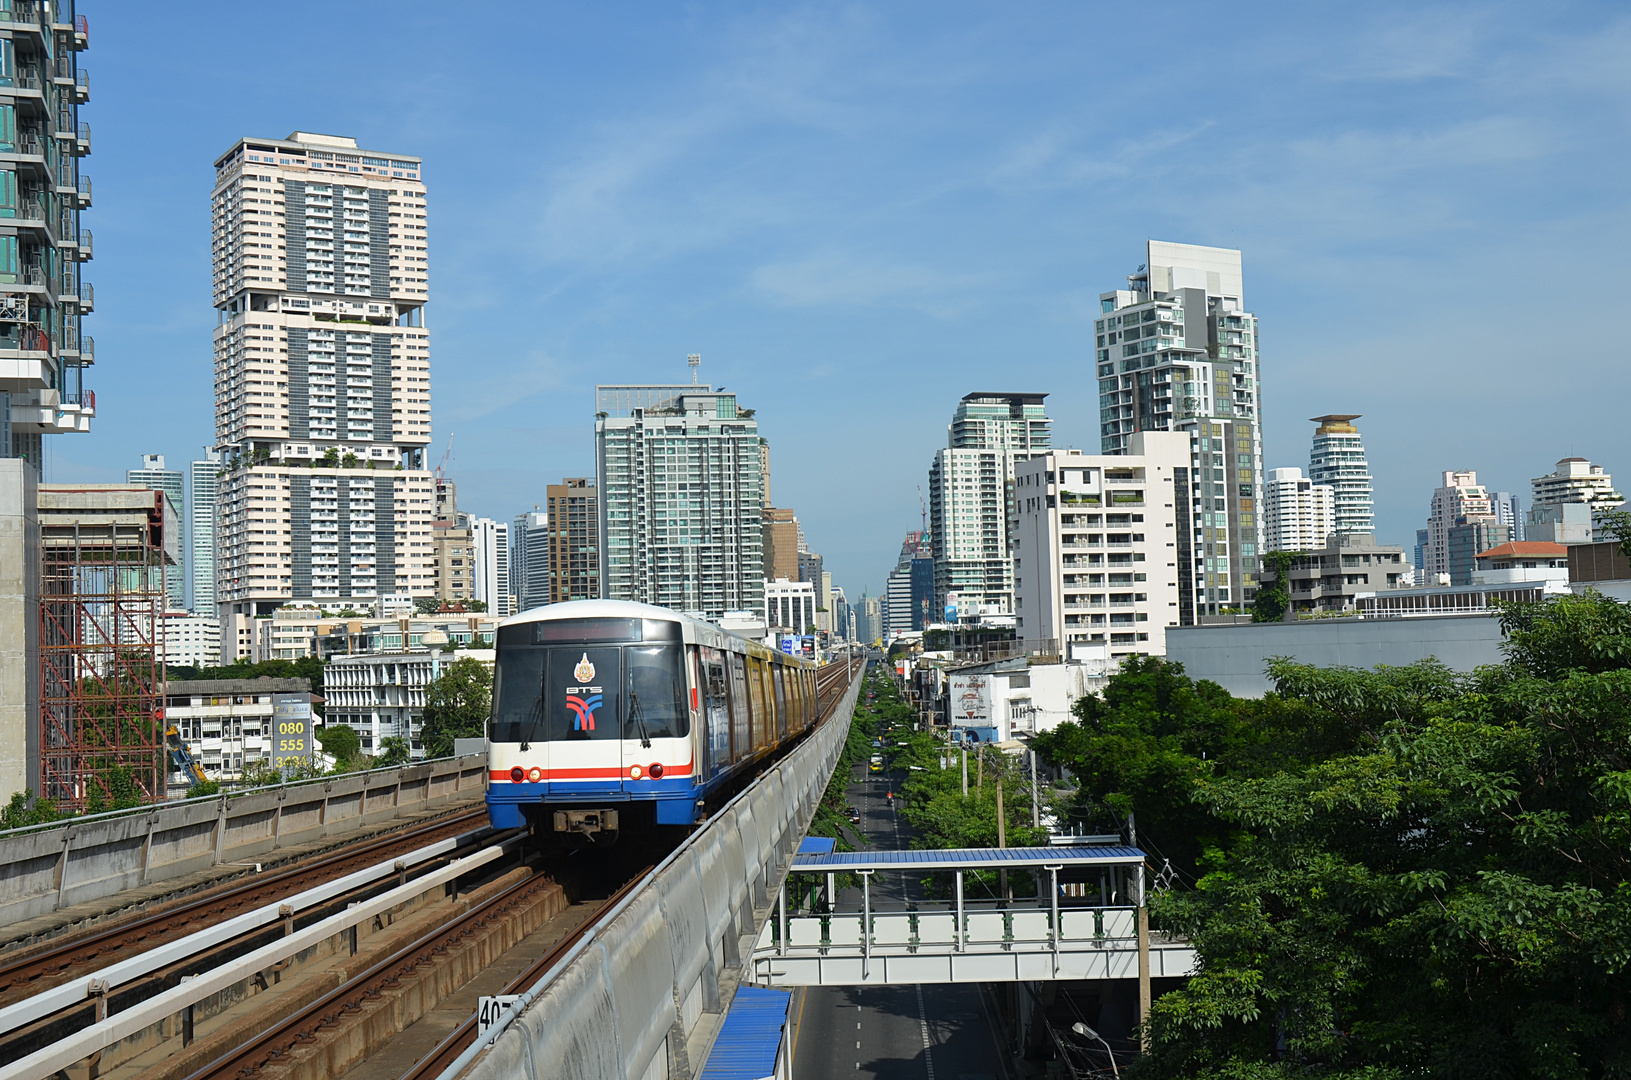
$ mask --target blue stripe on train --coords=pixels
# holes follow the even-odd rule
[[[486,799],[492,826],[496,828],[517,828],[524,825],[521,804],[580,804],[588,802],[653,801],[657,824],[691,824],[694,819],[694,803],[700,792],[688,776],[658,780],[574,781],[556,781],[533,783],[494,783],[489,786]]]

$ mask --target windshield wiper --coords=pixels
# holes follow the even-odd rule
[[[530,750],[530,742],[542,717],[542,695],[536,700],[528,718],[527,726],[521,738],[520,750],[524,752]]]
[[[639,703],[638,696],[630,686],[630,710],[631,716],[637,723],[640,731],[642,748],[651,748],[651,740],[647,730],[645,720]]]

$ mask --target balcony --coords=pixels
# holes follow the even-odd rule
[[[92,187],[90,178],[86,176],[80,176],[78,179],[77,190],[79,209],[89,209],[92,204]]]
[[[79,306],[83,314],[93,312],[95,307],[93,286],[87,282],[81,281],[78,289]]]
[[[79,156],[88,156],[91,152],[91,138],[90,127],[88,123],[82,122],[78,124],[75,151]]]
[[[73,91],[76,103],[81,104],[88,102],[90,95],[88,72],[80,68],[75,74],[75,82]]]
[[[81,230],[78,235],[77,242],[78,259],[82,262],[91,260],[93,256],[93,238],[91,230]]]

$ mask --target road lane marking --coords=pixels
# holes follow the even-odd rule
[[[927,1076],[927,1080],[935,1080],[930,1034],[926,1018],[926,1011],[921,984],[914,984],[919,1015],[921,1037],[924,1050],[924,1059]]]

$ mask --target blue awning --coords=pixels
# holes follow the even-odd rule
[[[820,837],[806,837],[802,840],[796,855],[822,855],[831,854],[835,851],[836,840],[832,838]]]
[[[918,850],[877,850],[811,855],[800,853],[794,857],[791,868],[793,872],[834,872],[864,870],[938,870],[943,871],[1016,868],[1072,867],[1138,865],[1144,861],[1145,853],[1135,847],[1111,845],[1066,845],[1047,847]]]
[[[698,1080],[763,1080],[774,1075],[777,1055],[782,1039],[791,995],[790,991],[744,986],[737,991]]]

